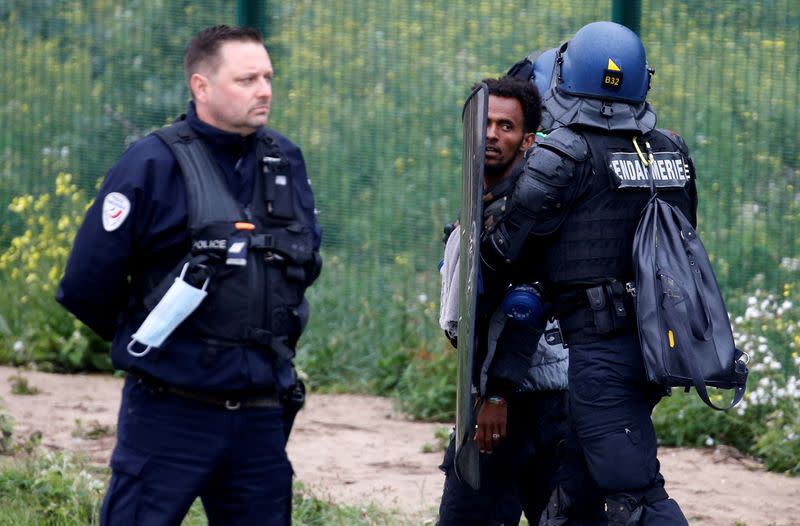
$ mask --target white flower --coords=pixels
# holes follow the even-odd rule
[[[710,436],[707,436],[705,442],[706,446],[712,446],[715,444],[715,440]]]
[[[24,342],[22,340],[18,340],[13,343],[13,347],[12,348],[15,353],[20,353],[24,352],[25,348]]]
[[[781,259],[779,266],[784,269],[791,271],[796,271],[800,266],[800,260],[793,258],[785,257]]]
[[[418,295],[418,297],[417,298],[419,303],[425,303],[428,301],[428,297],[427,294],[423,294],[425,293]]]
[[[745,311],[744,315],[745,319],[755,319],[761,316],[761,312],[757,307],[753,306],[749,306]]]

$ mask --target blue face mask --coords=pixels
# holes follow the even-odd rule
[[[200,305],[207,295],[206,289],[208,284],[208,278],[200,290],[183,280],[189,263],[184,266],[180,276],[176,278],[173,284],[143,322],[136,332],[132,335],[132,339],[127,348],[130,354],[137,357],[145,356],[154,347],[160,347],[171,333]],[[133,350],[137,341],[146,347],[144,351],[138,352]]]

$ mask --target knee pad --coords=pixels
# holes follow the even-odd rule
[[[551,496],[546,508],[542,514],[540,521],[539,526],[562,526],[567,525],[569,520],[568,513],[572,503],[570,499],[561,486],[556,486]]]
[[[560,484],[553,492],[547,506],[541,516],[539,526],[566,526],[574,524],[585,526],[607,526],[607,522],[602,503],[602,499],[593,499],[582,494],[576,498],[569,495]]]
[[[664,488],[662,483],[656,482],[653,486],[638,492],[630,493],[617,493],[606,496],[606,510],[609,526],[636,526],[640,525],[645,505],[651,504],[668,498],[668,494]]]
[[[641,500],[629,494],[616,494],[610,495],[606,498],[606,509],[609,526],[639,526],[643,511],[643,504]]]

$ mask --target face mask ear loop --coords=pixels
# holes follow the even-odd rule
[[[139,352],[134,352],[133,348],[137,342],[135,339],[131,339],[131,340],[127,347],[127,352],[131,355],[138,358],[145,356],[152,350],[152,346],[147,346],[143,351]]]

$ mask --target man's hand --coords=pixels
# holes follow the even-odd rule
[[[507,425],[507,407],[505,401],[500,397],[491,397],[483,402],[479,409],[477,419],[477,427],[474,440],[478,442],[481,453],[486,453],[491,454],[495,446],[506,437]]]

